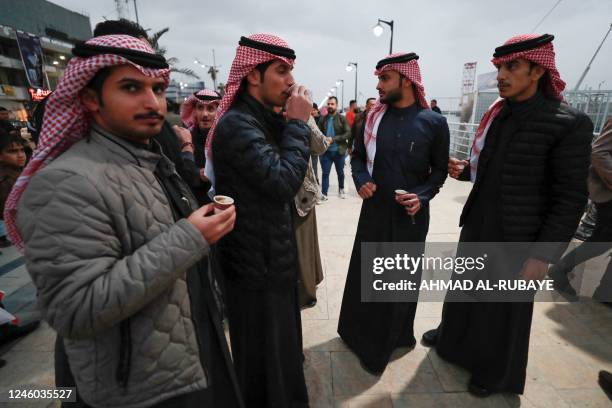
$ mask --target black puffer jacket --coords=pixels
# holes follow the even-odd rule
[[[267,109],[253,98],[243,93],[219,122],[213,142],[213,155],[216,193],[234,197],[237,214],[235,229],[218,243],[220,265],[226,277],[235,284],[255,289],[291,286],[297,283],[297,258],[292,221],[291,208],[294,198],[304,179],[308,163],[310,130],[304,122],[297,120],[285,121],[282,117]]]
[[[514,109],[507,102],[500,114],[500,119],[505,115],[512,115],[512,120],[505,122],[513,127],[510,140],[506,143],[500,189],[502,197],[491,197],[500,201],[504,242],[517,242],[566,243],[571,240],[584,209],[588,197],[587,180],[593,125],[588,116],[561,102],[549,99],[538,93],[519,109]],[[557,261],[567,245],[543,244],[537,246],[533,256],[551,262]],[[477,179],[463,210],[459,225],[463,225],[481,183],[478,171]],[[461,178],[469,181],[469,168],[465,169]]]

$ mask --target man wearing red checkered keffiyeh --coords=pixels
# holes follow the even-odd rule
[[[557,262],[571,240],[587,200],[587,178],[593,125],[587,116],[564,103],[561,93],[565,85],[556,69],[552,35],[517,35],[495,49],[492,62],[498,69],[497,81],[501,99],[495,102],[483,117],[476,134],[469,162],[450,158],[448,169],[452,177],[474,183],[459,220],[462,228],[456,257],[488,254],[485,267],[478,275],[476,285],[487,279],[505,281],[511,286],[516,285],[518,278],[529,282],[544,279],[549,264]],[[462,300],[475,295],[450,291],[447,295],[439,328],[423,334],[423,343],[436,347],[439,356],[468,370],[471,374],[468,391],[480,397],[499,392],[524,393],[534,292],[501,291],[490,292],[486,299],[476,296],[471,303]],[[513,246],[500,244],[512,241]]]
[[[378,77],[377,89],[381,97],[370,110],[355,139],[351,160],[352,174],[356,188],[363,201],[347,276],[337,332],[369,372],[379,374],[385,369],[394,350],[400,347],[412,347],[416,342],[413,332],[413,325],[416,309],[416,299],[400,303],[387,302],[379,303],[361,301],[362,276],[361,272],[362,244],[374,242],[407,242],[424,243],[430,220],[429,204],[439,191],[447,176],[446,167],[448,160],[449,132],[445,117],[429,109],[418,63],[418,56],[413,53],[395,53],[379,61],[374,72]],[[419,269],[411,277],[418,285],[421,273]]]
[[[183,160],[182,167],[189,173],[188,177],[183,176],[185,180],[190,186],[199,203],[204,204],[212,201],[208,195],[211,185],[205,174],[205,147],[209,131],[214,121],[221,97],[216,91],[209,89],[203,89],[189,96],[182,105],[180,114],[182,123],[189,129],[175,127],[181,146],[181,156]]]
[[[6,213],[10,223],[11,238],[23,251],[28,270],[35,284],[42,316],[58,334],[57,356],[66,356],[80,398],[89,406],[224,406],[243,407],[231,360],[207,271],[209,247],[233,228],[235,213],[233,207],[213,216],[213,205],[200,207],[154,138],[160,132],[166,112],[165,90],[168,83],[169,69],[166,59],[156,54],[146,41],[127,35],[103,35],[78,44],[57,88],[47,101],[39,146],[12,193]],[[57,360],[58,365],[67,366],[66,361]]]
[[[207,176],[213,179],[216,193],[233,197],[237,213],[236,228],[218,244],[218,263],[226,279],[226,299],[233,356],[239,381],[248,406],[307,406],[308,399],[303,370],[300,315],[297,296],[298,267],[292,218],[293,201],[304,180],[309,158],[310,129],[307,124],[312,105],[308,91],[295,83],[292,73],[295,54],[281,38],[266,33],[241,38],[230,72],[226,90],[207,140]],[[285,106],[287,120],[272,109]]]

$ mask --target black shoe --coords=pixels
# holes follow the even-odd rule
[[[438,331],[438,329],[433,329],[426,332],[422,335],[422,344],[428,347],[435,347],[437,343]]]
[[[483,398],[489,397],[491,395],[491,391],[474,383],[470,382],[468,386],[468,392],[474,396],[476,397]]]
[[[573,297],[577,296],[575,289],[571,285],[568,278],[567,271],[562,270],[558,267],[554,266],[549,270],[549,276],[553,281],[553,287],[559,292],[565,295]]]
[[[366,363],[363,361],[358,357],[361,366],[365,371],[374,376],[381,376],[385,370],[386,366],[382,367],[376,367]]]
[[[612,373],[603,370],[599,372],[599,383],[603,390],[610,396],[612,396]]]
[[[3,237],[0,237],[0,248],[4,248],[12,246],[12,244],[5,236],[1,236]]]
[[[314,299],[312,300],[311,300],[303,306],[304,309],[309,308],[315,307],[317,303],[317,301],[318,300]]]
[[[403,340],[398,341],[397,346],[399,348],[409,348],[411,349],[415,347],[416,345],[416,340],[412,335],[412,338],[402,341]]]

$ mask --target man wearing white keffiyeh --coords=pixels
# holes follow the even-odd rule
[[[413,242],[424,243],[429,227],[429,201],[436,195],[446,179],[446,165],[448,160],[449,132],[445,118],[429,109],[421,79],[417,55],[413,53],[391,54],[377,64],[375,74],[379,77],[378,88],[380,98],[368,113],[363,126],[355,138],[351,161],[353,180],[363,202],[345,288],[338,328],[338,333],[356,355],[368,371],[378,374],[384,370],[394,349],[414,346],[413,322],[416,310],[416,301],[409,303],[386,303],[361,302],[361,245],[367,242]],[[420,271],[413,275],[413,279],[420,282]],[[397,195],[396,190],[405,190]]]

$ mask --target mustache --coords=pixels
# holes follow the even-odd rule
[[[154,111],[152,111],[147,113],[139,114],[134,115],[134,119],[156,119],[163,120],[164,116]]]
[[[503,86],[508,86],[509,84],[503,81],[498,81],[497,85],[498,87]]]

